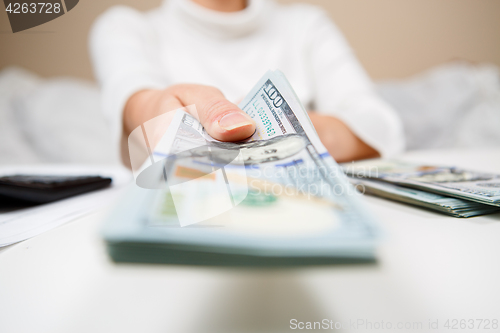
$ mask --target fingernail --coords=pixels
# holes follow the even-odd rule
[[[250,117],[246,115],[239,112],[234,112],[224,115],[219,121],[219,126],[228,131],[241,127],[246,126],[253,124],[253,123]]]

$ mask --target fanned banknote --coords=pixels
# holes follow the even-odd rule
[[[359,178],[371,178],[398,185],[418,189],[423,191],[430,192],[449,197],[454,197],[463,200],[471,201],[500,208],[500,175],[490,173],[474,171],[453,167],[421,165],[392,160],[374,159],[344,165],[344,170],[348,175]]]
[[[388,199],[413,205],[440,212],[451,216],[464,218],[500,212],[500,207],[493,206],[467,200],[427,192],[372,179],[350,177],[350,182],[361,190],[365,194],[377,196]]]
[[[148,159],[135,173],[136,183],[110,217],[103,230],[109,252],[115,261],[128,261],[197,264],[238,265],[281,265],[318,264],[350,261],[373,261],[377,230],[358,193],[349,183],[342,171],[321,143],[307,114],[283,74],[278,71],[269,71],[256,85],[239,106],[256,121],[257,129],[253,136],[243,142],[234,143],[220,142],[210,137],[193,115],[193,109],[178,109],[168,120],[169,128],[154,147],[149,147]],[[143,126],[137,137],[144,135],[143,147],[147,146],[150,123]]]

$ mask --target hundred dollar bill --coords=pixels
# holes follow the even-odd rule
[[[185,110],[176,111],[166,132],[151,153],[151,159],[142,166],[136,182],[140,187],[135,186],[105,227],[104,234],[112,257],[118,261],[130,261],[235,264],[235,260],[241,264],[302,264],[350,260],[373,260],[378,231],[358,192],[350,185],[346,177],[322,144],[305,110],[286,79],[279,71],[269,71],[256,85],[239,106],[256,121],[256,132],[247,140],[236,143],[220,142],[211,138],[197,120]]]
[[[394,184],[401,185],[439,194],[489,205],[500,207],[500,175],[496,174],[473,171],[453,167],[420,165],[391,160],[373,159],[344,165],[344,169],[347,174],[356,177],[373,178]]]
[[[388,199],[413,205],[436,211],[456,217],[464,218],[500,212],[500,207],[496,207],[458,198],[448,197],[411,188],[400,186],[385,182],[371,179],[350,177],[349,181],[365,194],[377,196]]]

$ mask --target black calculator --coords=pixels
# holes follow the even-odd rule
[[[35,204],[48,203],[110,186],[113,179],[94,175],[80,176],[33,175],[23,175],[19,174],[0,177],[0,201],[10,205],[16,203]]]

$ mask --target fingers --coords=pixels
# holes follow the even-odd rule
[[[252,118],[234,104],[228,101],[218,89],[212,87],[199,85],[189,85],[178,85],[170,87],[166,91],[169,95],[174,96],[182,105],[187,106],[194,104],[196,107],[197,114],[193,114],[201,123],[209,135],[218,140],[225,141],[237,141],[245,139],[251,136],[255,131],[255,123]],[[194,113],[191,108],[187,108],[190,113]]]

